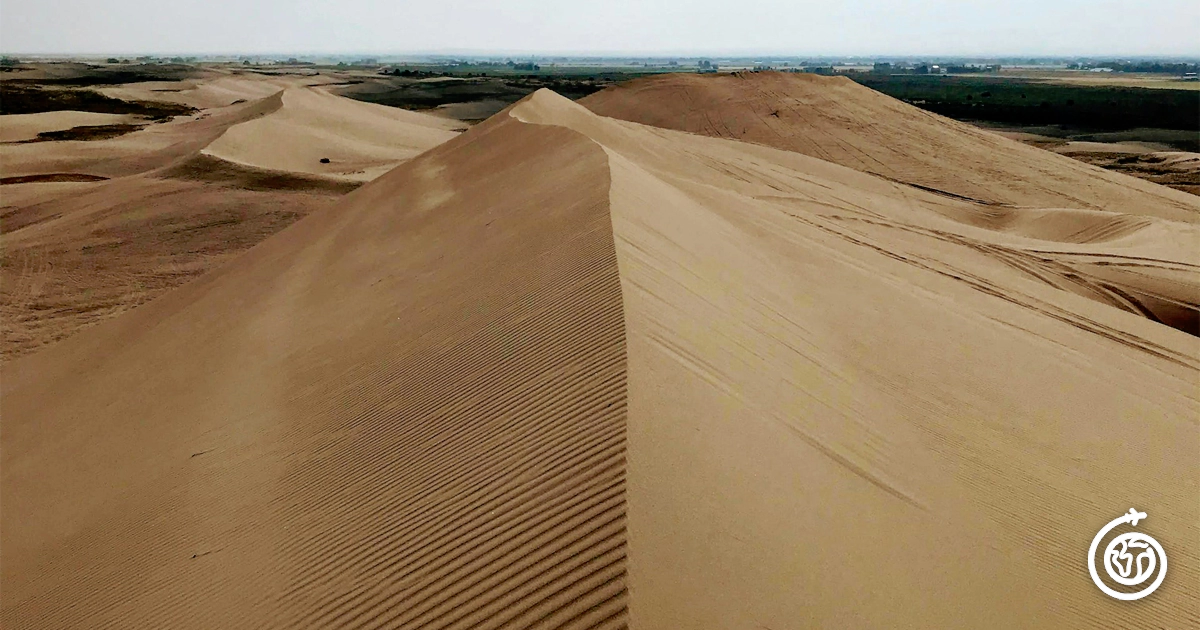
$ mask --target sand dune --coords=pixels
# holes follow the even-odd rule
[[[1,190],[4,251],[0,271],[0,328],[3,332],[2,355],[6,360],[38,349],[151,300],[213,268],[316,209],[327,207],[349,190],[329,182],[299,179],[276,173],[258,173],[269,185],[255,186],[249,172],[239,179],[210,166],[202,171],[204,178],[191,177],[184,166],[168,172],[125,177],[93,184],[41,183],[6,186]]]
[[[260,75],[248,74],[237,74],[179,81],[160,81],[135,83],[96,89],[103,94],[116,99],[139,101],[166,101],[203,109],[223,107],[242,101],[256,100],[270,96],[281,89],[281,81]],[[313,80],[289,78],[292,85],[324,82],[324,79]]]
[[[1197,607],[1200,553],[1196,338],[1054,285],[1026,245],[1117,259],[1144,239],[1187,242],[1178,222],[1154,214],[1096,215],[1087,206],[979,220],[992,206],[909,186],[796,152],[606,119],[544,90],[306,218],[194,283],[7,367],[2,387],[4,627],[617,627],[658,628],[957,627],[1187,627]],[[1171,571],[1161,591],[1134,607],[1105,597],[1086,578],[1084,552],[1095,531],[1133,504],[1151,514],[1145,526],[1170,552]]]
[[[368,181],[389,170],[397,163],[451,138],[464,125],[440,117],[355,101],[313,87],[288,88],[280,95],[281,107],[270,115],[232,126],[218,139],[204,149],[204,153],[233,162],[275,170],[316,174],[358,181]]]
[[[425,626],[431,618],[472,626],[487,621],[621,622],[624,613],[622,463],[624,373],[621,301],[607,205],[608,180],[603,151],[567,130],[496,125],[483,146],[462,137],[459,151],[435,151],[353,194],[337,212],[319,213],[214,274],[110,323],[17,363],[4,383],[6,512],[42,516],[5,522],[5,624],[99,622],[215,626],[268,625]],[[46,466],[63,452],[37,437],[75,412],[67,407],[31,409],[53,372],[84,355],[116,353],[134,370],[102,370],[134,389],[147,392],[146,367],[163,367],[160,396],[128,398],[89,427],[105,426],[101,449],[133,465],[118,471],[94,458],[53,474]],[[150,502],[167,508],[155,522],[164,536],[137,534],[98,547],[86,541],[138,524]],[[115,580],[104,590],[88,579],[65,582],[53,567],[63,561],[91,566],[102,575],[142,574],[146,580]],[[493,200],[494,189],[534,168],[556,168],[560,177],[531,181],[522,194]],[[27,481],[46,473],[41,482],[76,493],[82,503],[43,504]],[[62,398],[85,403],[115,384],[72,380],[83,389]],[[80,607],[49,610],[63,587],[86,598]],[[446,240],[465,237],[475,246],[448,256]],[[55,529],[54,552],[41,544],[43,527]]]
[[[192,156],[221,136],[230,126],[268,114],[282,106],[279,91],[274,95],[228,107],[203,112],[194,116],[177,117],[169,122],[150,125],[143,129],[114,138],[101,140],[69,141],[0,145],[0,160],[4,165],[4,177],[53,173],[78,173],[110,178],[138,174],[166,166],[178,160]]]
[[[306,173],[359,181],[368,180],[404,160],[449,139],[462,124],[436,116],[355,101],[327,93],[322,88],[303,85],[305,77],[253,82],[272,89],[266,96],[216,108],[106,140],[0,145],[0,156],[6,177],[48,173],[80,173],[110,177],[142,173],[201,152],[245,165],[281,171]],[[321,157],[330,157],[331,164],[320,164]]]
[[[355,188],[359,182],[455,135],[448,120],[355,102],[306,86],[315,80],[306,76],[267,79],[217,78],[213,90],[266,95],[256,99],[211,109],[111,139],[0,145],[3,178],[0,190],[0,217],[3,221],[3,263],[0,267],[0,355],[5,359],[28,353],[148,301],[218,265],[299,218]],[[75,123],[77,111],[35,115],[38,125]],[[325,154],[335,159],[326,169],[318,160]],[[254,143],[248,151],[239,151],[241,140]],[[193,81],[203,93],[210,84]]]
[[[64,130],[79,126],[95,126],[128,123],[136,121],[137,117],[127,115],[72,111],[58,111],[33,114],[20,114],[0,115],[0,142],[17,142],[35,139],[39,133]]]
[[[860,170],[982,201],[1024,206],[1065,207],[1122,211],[1187,222],[1200,222],[1200,211],[1194,196],[1078,162],[914,107],[844,78],[792,73],[763,72],[713,75],[677,74],[654,76],[614,86],[583,99],[579,102],[600,115],[711,136],[737,139],[798,152]]]
[[[840,77],[765,72],[724,75],[663,75],[620,84],[580,100],[581,104],[602,115],[710,136],[743,140],[813,156],[968,204],[950,204],[937,212],[963,225],[923,225],[975,241],[997,258],[1047,283],[1156,320],[1200,336],[1200,200],[1196,196],[1091,166],[918,109]],[[1153,227],[1151,234],[1170,234],[1167,239],[1135,237],[1137,231]],[[1012,239],[1010,235],[1026,236],[1034,240]],[[1083,247],[1061,247],[1062,242]]]

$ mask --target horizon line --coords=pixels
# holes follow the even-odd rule
[[[143,50],[70,52],[24,51],[0,51],[3,56],[66,57],[143,56],[165,57],[235,57],[298,56],[317,57],[384,56],[437,57],[469,56],[488,57],[514,56],[592,59],[650,59],[726,57],[741,59],[752,57],[801,58],[850,58],[863,59],[894,58],[915,59],[935,57],[948,57],[968,59],[1013,59],[1020,58],[1044,60],[1069,59],[1107,59],[1119,58],[1200,60],[1200,51],[1187,53],[1080,52],[1070,53],[1052,53],[1022,52],[988,53],[949,52],[931,53],[897,52],[857,53],[773,51],[757,51],[748,49],[655,51],[559,51],[488,49],[443,49],[419,51],[384,51],[380,50],[344,51],[288,51],[284,50],[252,52],[246,51],[153,51]]]

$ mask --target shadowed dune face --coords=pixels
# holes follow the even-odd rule
[[[800,153],[605,118],[543,90],[306,218],[213,273],[126,315],[7,366],[0,403],[3,434],[4,626],[546,628],[879,627],[1184,627],[1199,603],[1200,507],[1195,503],[1199,353],[1194,337],[1058,285],[1040,250],[1119,259],[1148,239],[1180,247],[1191,235],[1157,231],[1192,224],[1160,218],[1109,223],[1073,209],[1064,215],[1087,224],[1083,236],[1022,214],[983,216],[995,206],[902,184]],[[1153,516],[1144,528],[1170,551],[1172,574],[1146,606],[1129,606],[1098,593],[1083,569],[1087,542],[1131,501]]]

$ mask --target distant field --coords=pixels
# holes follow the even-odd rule
[[[1139,128],[1153,128],[1200,132],[1200,91],[1143,88],[1114,85],[1088,85],[1026,79],[971,76],[885,75],[862,74],[850,76],[853,80],[888,95],[950,118],[1022,125],[1063,125],[1096,132],[1117,131]],[[1196,151],[1194,139],[1179,148]]]
[[[1080,71],[1051,71],[1015,69],[1002,71],[998,77],[1062,83],[1071,85],[1140,87],[1155,89],[1192,90],[1200,91],[1200,80],[1184,80],[1170,75],[1141,73],[1092,72]]]

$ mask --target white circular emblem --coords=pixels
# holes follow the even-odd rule
[[[1136,586],[1145,582],[1155,575],[1157,566],[1157,576],[1150,585],[1139,591],[1127,593],[1117,591],[1109,587],[1101,580],[1096,567],[1096,555],[1097,549],[1104,536],[1117,526],[1126,523],[1136,527],[1139,520],[1147,518],[1147,514],[1131,508],[1129,512],[1105,525],[1094,538],[1089,549],[1088,564],[1091,577],[1099,589],[1113,598],[1128,601],[1144,598],[1156,590],[1164,580],[1167,568],[1167,560],[1164,549],[1154,538],[1138,532],[1125,533],[1114,538],[1106,547],[1103,554],[1103,563],[1106,573],[1114,581],[1125,586]]]

